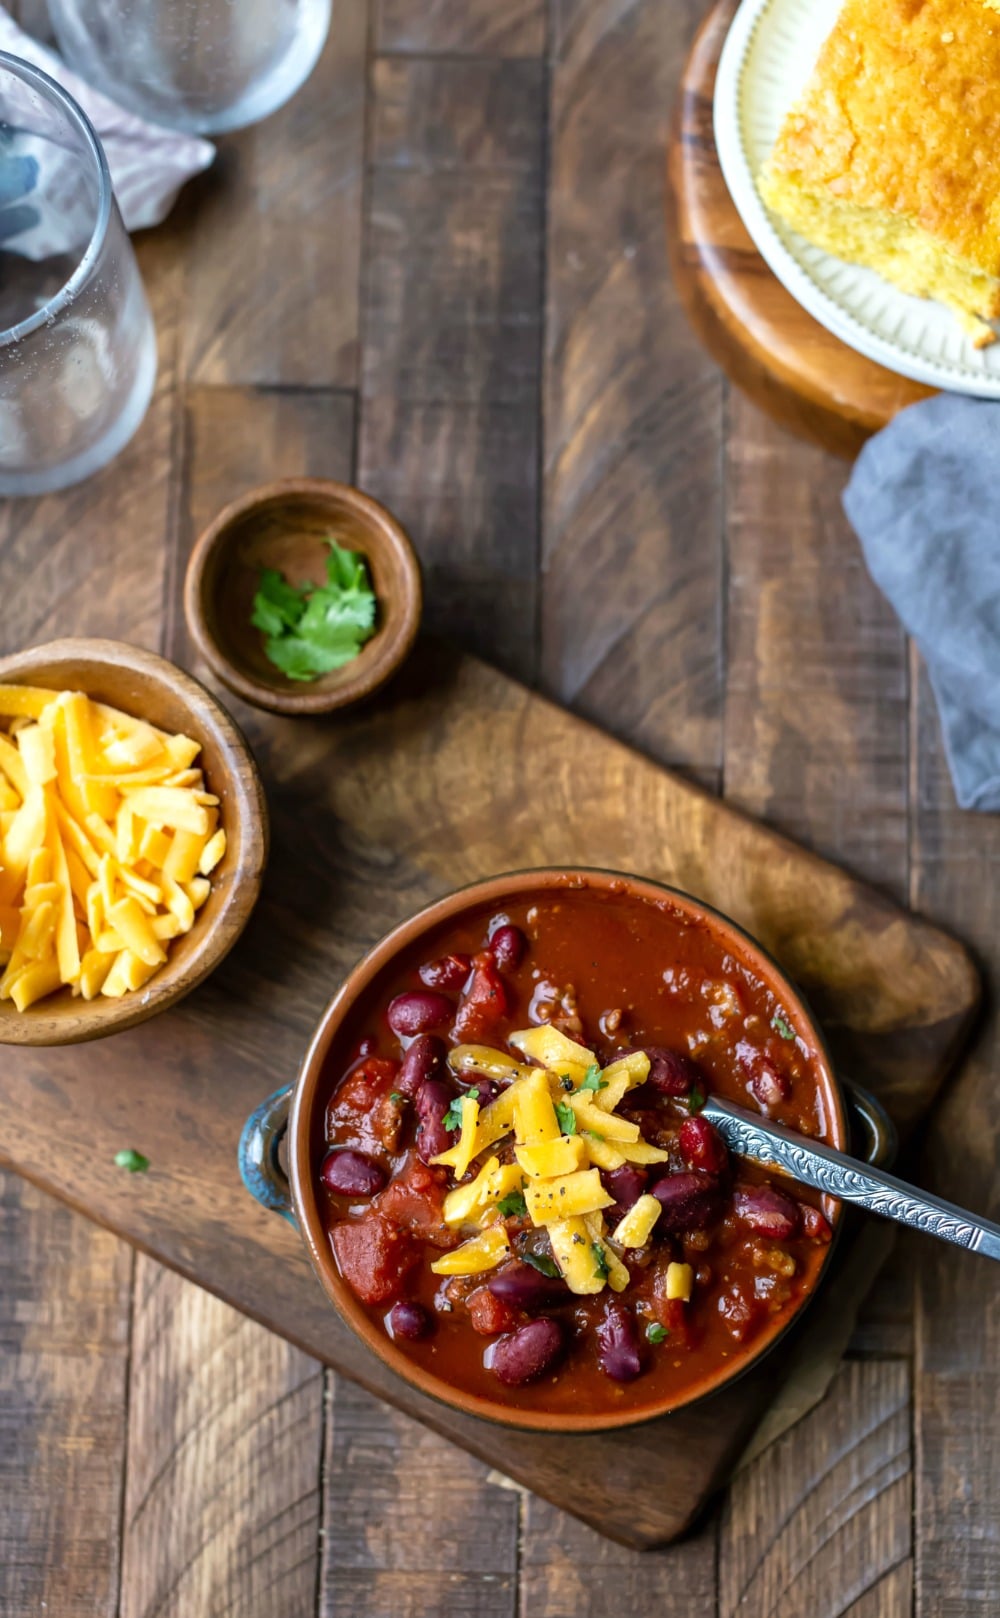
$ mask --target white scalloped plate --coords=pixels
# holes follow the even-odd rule
[[[873,271],[846,263],[811,245],[768,213],[758,195],[754,178],[771,149],[788,108],[801,92],[840,10],[841,0],[744,0],[734,20],[720,59],[714,103],[715,136],[722,170],[734,202],[759,252],[784,286],[815,319],[852,348],[893,371],[935,388],[1000,399],[1000,343],[978,351],[946,308],[896,290]]]

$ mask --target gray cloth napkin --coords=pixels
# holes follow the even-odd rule
[[[962,809],[1000,810],[1000,404],[951,395],[940,395],[907,408],[863,448],[844,496],[844,508],[860,539],[870,573],[915,640],[925,660],[936,696],[953,783]]]

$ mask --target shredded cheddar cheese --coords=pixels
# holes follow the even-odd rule
[[[11,722],[0,736],[0,993],[21,1011],[64,986],[85,999],[116,997],[141,988],[166,959],[169,940],[189,930],[210,892],[210,876],[225,853],[225,833],[218,824],[218,799],[206,790],[201,770],[192,767],[200,746],[190,738],[165,732],[76,692],[56,692],[28,686],[0,685],[0,719]]]

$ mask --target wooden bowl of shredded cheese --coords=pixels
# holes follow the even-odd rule
[[[228,714],[198,682],[164,659],[132,645],[104,640],[61,640],[0,661],[0,1043],[54,1045],[93,1039],[135,1025],[177,1001],[204,980],[239,938],[259,894],[267,850],[267,813],[263,791],[249,747]]]

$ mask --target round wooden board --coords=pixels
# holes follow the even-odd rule
[[[697,332],[722,368],[762,408],[792,430],[841,455],[853,457],[871,434],[886,425],[898,411],[933,392],[861,356],[819,325],[782,286],[759,255],[733,203],[721,171],[713,133],[713,98],[720,53],[739,0],[716,0],[697,35],[680,86],[668,156],[667,213],[670,261],[679,293]]]

